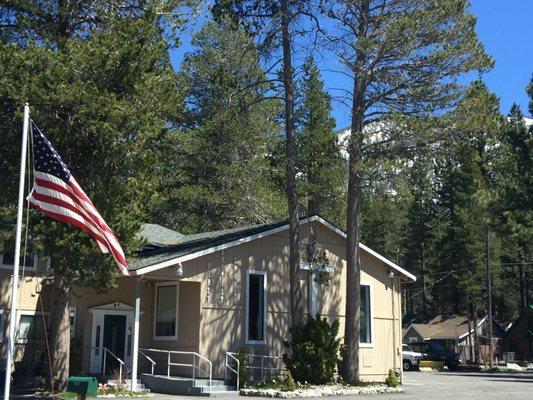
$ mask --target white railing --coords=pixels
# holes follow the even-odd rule
[[[156,364],[156,362],[142,351],[143,350],[139,349],[139,354],[140,354],[146,358],[151,364],[151,375],[154,375],[154,371]]]
[[[101,371],[102,375],[106,375],[107,354],[111,355],[114,359],[118,361],[119,365],[119,384],[122,385],[122,372],[124,365],[125,364],[123,360],[119,358],[119,357],[106,347],[91,347],[91,352],[94,350],[99,350],[102,352],[103,356],[102,369]]]
[[[192,370],[192,376],[193,384],[196,385],[196,380],[199,379],[197,374],[203,374],[209,377],[209,392],[211,392],[212,382],[212,364],[210,360],[196,352],[169,350],[147,348],[143,348],[138,351],[148,358],[145,353],[151,353],[149,352],[167,354],[167,377],[170,377],[171,367],[190,367]],[[175,355],[190,356],[192,359],[192,363],[180,363],[171,361],[171,355]],[[208,369],[202,369],[200,364],[203,361],[208,365]],[[153,360],[149,359],[152,363],[152,374],[153,374],[155,363]]]
[[[282,357],[278,356],[259,355],[253,354],[245,354],[248,358],[248,364],[246,368],[251,372],[250,376],[254,379],[256,375],[252,372],[259,370],[260,381],[265,381],[265,378],[272,379],[280,376],[285,369],[283,365]],[[233,352],[226,353],[234,358],[237,353]]]
[[[228,352],[226,353],[225,362],[225,381],[229,380],[228,379],[228,370],[232,372],[236,375],[236,388],[238,392],[239,388],[240,382],[239,383],[240,375],[240,363],[239,358],[235,357],[235,353]],[[236,369],[232,368],[228,360],[231,359],[236,362]]]

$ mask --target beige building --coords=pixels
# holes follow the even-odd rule
[[[116,369],[123,363],[123,370],[142,375],[150,383],[150,375],[208,377],[218,378],[233,377],[236,364],[231,354],[243,346],[250,357],[251,371],[256,378],[273,376],[283,367],[279,358],[286,350],[283,343],[288,338],[289,316],[288,226],[286,221],[249,227],[185,236],[157,225],[145,224],[142,234],[148,242],[136,259],[130,262],[131,277],[120,278],[116,289],[102,294],[90,289],[78,289],[71,302],[71,318],[73,343],[72,368],[95,374]],[[401,365],[401,307],[400,286],[402,281],[414,281],[415,277],[394,263],[361,244],[361,308],[360,379],[367,381],[383,381],[391,368],[399,369]],[[301,220],[300,231],[302,243],[316,242],[312,249],[325,255],[326,262],[319,267],[302,260],[300,267],[300,281],[307,313],[318,313],[332,321],[339,318],[343,334],[346,282],[345,233],[318,216]],[[17,355],[21,367],[30,357],[24,347],[41,345],[44,338],[39,300],[43,300],[44,315],[46,319],[51,299],[40,278],[49,266],[46,260],[27,261],[21,284],[18,314]],[[0,322],[1,332],[6,333],[7,327],[4,319],[9,309],[10,279],[10,256],[4,251],[0,275],[2,284]],[[322,279],[317,284],[317,270]]]

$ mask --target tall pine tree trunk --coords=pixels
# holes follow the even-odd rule
[[[469,306],[468,317],[468,326],[469,332],[468,338],[469,348],[469,357],[471,362],[475,362],[475,352],[474,335],[469,333],[472,331],[473,309],[473,307],[471,295],[469,295],[469,303],[468,308]]]
[[[54,388],[56,391],[62,389],[66,383],[69,375],[70,341],[70,323],[69,300],[68,301],[69,292],[68,285],[64,277],[56,275],[54,278],[53,289],[53,300],[50,325],[51,329],[50,333],[51,339],[50,347],[52,366],[52,371],[54,378]]]
[[[519,273],[520,295],[520,313],[526,312],[527,304],[526,288],[525,281],[525,271],[524,264],[520,264],[519,267]]]
[[[422,259],[421,262],[422,278],[421,276],[422,290],[422,309],[424,317],[425,319],[428,315],[427,302],[427,295],[426,290],[427,292],[426,281],[426,266],[425,251],[424,247],[422,247],[421,254]]]
[[[358,383],[359,365],[360,311],[360,267],[358,249],[359,251],[359,219],[361,199],[361,181],[359,173],[356,169],[356,162],[352,156],[350,156],[349,167],[348,197],[347,216],[347,233],[346,254],[347,260],[346,291],[346,309],[344,343],[346,352],[343,361],[343,377],[346,382],[350,384]]]
[[[299,257],[298,206],[296,190],[296,146],[294,112],[294,85],[291,52],[291,41],[289,27],[289,17],[288,0],[281,0],[281,23],[283,55],[283,78],[285,97],[285,119],[286,141],[286,191],[288,202],[289,230],[289,261],[290,275],[289,279],[290,289],[290,300],[291,324],[293,327],[301,324],[303,316],[300,285],[299,280]]]
[[[358,50],[356,55],[355,64],[353,69],[354,77],[352,107],[350,143],[348,147],[349,161],[347,199],[347,232],[346,255],[347,265],[345,335],[344,342],[346,349],[346,355],[343,360],[343,379],[350,384],[356,384],[359,379],[359,350],[360,328],[360,266],[359,253],[360,217],[362,194],[362,156],[364,115],[365,111],[364,107],[366,87],[364,66],[366,55],[363,50]],[[358,37],[364,37],[369,13],[369,0],[364,0],[360,3]]]
[[[477,319],[477,307],[474,307],[473,312],[473,320],[474,350],[475,363],[480,365],[480,352],[478,336],[477,331],[478,320]]]
[[[69,285],[64,276],[62,276],[58,269],[54,265],[53,296],[50,325],[50,352],[54,390],[57,391],[63,389],[69,376],[70,358],[70,325],[69,294]],[[59,0],[57,4],[57,17],[56,21],[57,43],[57,49],[62,52],[66,52],[66,44],[71,32],[70,10],[72,3],[66,0]]]

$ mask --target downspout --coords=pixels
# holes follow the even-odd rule
[[[395,310],[396,312],[395,306],[396,308],[395,299],[395,278],[394,271],[389,270],[388,275],[391,279],[391,289],[392,303],[392,325],[393,347],[393,369],[396,373],[397,369],[397,364],[396,359],[398,354],[398,350],[396,340],[396,315]],[[403,371],[400,371],[400,379],[403,383]]]

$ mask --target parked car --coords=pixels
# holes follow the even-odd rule
[[[419,352],[413,351],[409,345],[403,343],[402,348],[402,363],[404,371],[408,371],[418,366],[420,360],[423,358],[423,354]]]
[[[411,343],[409,345],[411,348],[424,354],[422,360],[438,361],[442,361],[450,370],[454,370],[458,367],[459,363],[459,354],[445,348],[442,344],[437,341],[433,340],[428,340],[430,341]]]

